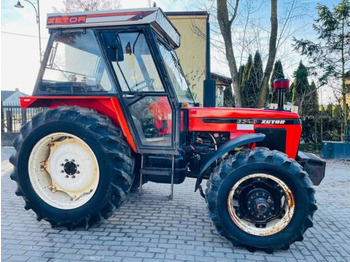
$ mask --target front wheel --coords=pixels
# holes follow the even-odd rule
[[[307,175],[296,161],[287,157],[284,153],[263,148],[256,148],[252,150],[247,149],[225,159],[214,171],[211,175],[206,192],[206,198],[210,215],[219,233],[232,241],[234,245],[246,247],[250,250],[261,249],[267,252],[272,252],[277,249],[287,249],[294,242],[302,239],[307,228],[312,226],[312,217],[316,208],[313,188]]]

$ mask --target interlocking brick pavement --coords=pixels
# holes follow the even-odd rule
[[[288,251],[279,251],[269,255],[260,251],[253,253],[241,248],[234,247],[224,238],[217,234],[207,214],[205,201],[198,194],[193,192],[195,179],[187,179],[183,184],[175,186],[175,196],[173,201],[168,201],[165,196],[169,194],[170,186],[148,182],[143,188],[143,195],[140,199],[136,193],[130,194],[125,204],[113,214],[111,218],[88,230],[77,230],[69,231],[61,229],[51,229],[46,221],[37,222],[35,214],[31,211],[24,211],[24,201],[14,194],[16,186],[14,182],[9,179],[8,166],[3,166],[13,149],[2,148],[1,209],[1,232],[2,248],[1,253],[2,261],[144,261],[201,261],[332,261],[350,261],[350,228],[349,224],[350,212],[350,161],[327,161],[327,170],[326,177],[317,189],[318,210],[315,215],[314,222],[315,226],[307,231],[303,242],[294,243]]]
[[[11,147],[1,147],[1,176],[2,176],[9,173],[12,169],[13,168],[12,164],[9,163],[9,157],[14,151],[15,150]]]

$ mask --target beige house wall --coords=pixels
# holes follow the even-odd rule
[[[205,61],[206,47],[206,27],[207,15],[168,15],[168,17],[181,35],[180,46],[176,51],[183,69],[185,75],[195,99],[197,103],[198,101],[202,106],[203,102],[203,82],[205,79],[205,73],[206,65]]]

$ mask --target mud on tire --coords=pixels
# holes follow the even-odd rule
[[[120,206],[124,201],[133,181],[134,160],[132,156],[131,150],[119,128],[113,125],[110,119],[90,109],[77,107],[58,107],[37,115],[28,123],[22,127],[21,132],[14,142],[15,152],[9,160],[15,167],[11,175],[11,179],[17,181],[16,195],[22,196],[25,201],[25,209],[32,209],[36,214],[38,220],[45,219],[54,227],[61,226],[71,229],[78,227],[87,228],[111,216],[114,210]]]
[[[246,149],[224,159],[220,165],[214,169],[207,184],[206,197],[210,216],[218,232],[230,240],[234,245],[245,247],[252,252],[257,249],[264,250],[269,253],[279,249],[288,249],[293,242],[302,240],[304,232],[313,225],[312,221],[314,213],[317,207],[311,182],[307,174],[296,161],[287,157],[284,153],[277,151],[271,151],[266,148],[256,148],[252,150]]]

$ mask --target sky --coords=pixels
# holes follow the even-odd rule
[[[38,28],[36,21],[34,8],[27,2],[23,0],[20,2],[25,8],[19,9],[14,7],[18,0],[1,1],[1,90],[14,90],[17,88],[23,93],[31,94],[34,86],[40,63],[39,61]],[[307,16],[303,17],[302,21],[297,20],[291,25],[291,29],[295,28],[298,37],[310,37],[313,33],[311,25],[316,15],[315,7],[318,2],[330,6],[336,5],[339,2],[335,0],[323,0],[317,1],[309,0],[299,0],[305,3],[309,11]],[[195,11],[203,8],[199,3],[206,0],[156,0],[155,3],[165,11]],[[55,12],[54,6],[58,9],[63,7],[62,0],[40,0],[40,12],[42,52],[44,51],[46,46],[49,35],[45,25],[47,13]],[[284,58],[291,60],[291,67],[285,69],[287,77],[292,80],[292,75],[298,62],[302,59],[297,53],[292,52],[291,40],[287,38],[284,53],[289,53],[291,58]],[[222,55],[216,54],[216,50],[212,51],[212,71],[218,73],[229,76],[229,70],[226,64]],[[269,1],[266,0],[266,5],[263,5],[252,14],[260,24],[268,26],[269,22]],[[147,7],[155,1],[153,0],[120,0],[122,8],[138,8]],[[322,103],[325,104],[333,100],[331,91],[325,87],[318,93]],[[279,0],[279,12],[283,17],[284,6],[287,0]],[[36,0],[31,1],[36,6]],[[241,13],[245,11],[242,5]],[[221,57],[219,62],[215,57]],[[302,26],[303,30],[297,30]],[[261,43],[263,49],[265,43]]]

